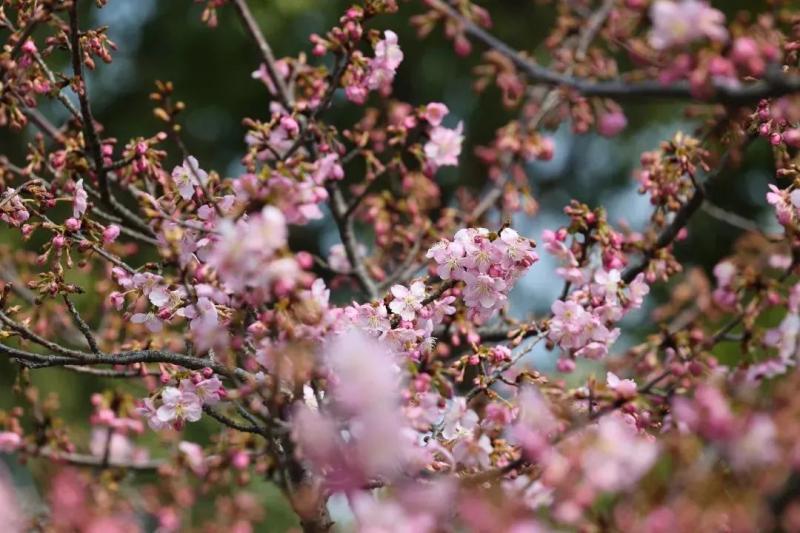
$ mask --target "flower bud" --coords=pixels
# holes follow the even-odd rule
[[[103,241],[106,243],[111,243],[116,240],[120,233],[120,228],[116,225],[112,224],[105,228],[103,232]]]

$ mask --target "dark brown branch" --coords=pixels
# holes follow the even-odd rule
[[[136,363],[166,363],[192,370],[201,370],[209,366],[217,374],[232,379],[236,377],[247,378],[251,375],[244,370],[238,368],[230,369],[212,360],[161,350],[137,350],[99,355],[71,350],[69,351],[79,355],[70,357],[70,356],[54,354],[40,354],[14,348],[4,344],[0,344],[0,354],[4,354],[12,358],[27,362],[30,368],[46,368],[73,365],[93,366],[100,365],[128,365]],[[60,350],[64,349],[56,345]]]
[[[227,416],[220,413],[209,406],[203,405],[203,411],[208,415],[227,427],[240,431],[265,436],[266,432],[263,428],[255,425],[248,425],[240,423]]]
[[[78,328],[83,335],[92,352],[96,354],[102,354],[92,330],[80,315],[70,298],[64,294],[63,299],[70,313]]]
[[[276,90],[278,98],[287,111],[291,112],[294,103],[290,92],[287,87],[284,78],[277,72],[276,60],[271,47],[259,27],[247,3],[247,0],[233,0],[233,4],[242,22],[246,29],[258,46],[268,74]]]
[[[77,78],[78,87],[76,91],[79,99],[83,130],[86,144],[93,161],[94,170],[100,187],[100,192],[103,202],[112,208],[114,212],[149,236],[153,236],[153,231],[146,223],[120,203],[112,193],[107,171],[104,167],[101,143],[98,134],[88,95],[85,77],[83,71],[77,10],[79,0],[74,0],[69,10],[70,42],[73,73]]]
[[[686,99],[711,101],[732,105],[743,105],[767,98],[777,97],[793,93],[800,92],[800,76],[775,73],[768,73],[764,80],[738,86],[734,86],[721,82],[715,82],[713,94],[705,99],[693,95],[689,82],[679,82],[666,85],[656,81],[627,82],[622,80],[596,82],[560,73],[538,65],[504,42],[464,17],[455,9],[442,0],[427,0],[431,6],[455,20],[462,26],[465,32],[506,57],[533,82],[570,88],[588,97],[606,97],[618,99]]]
[[[358,248],[358,243],[355,233],[352,216],[344,216],[347,212],[347,206],[341,189],[337,182],[331,182],[328,187],[332,214],[337,226],[349,261],[356,279],[363,290],[372,300],[377,298],[377,289],[365,266]]]
[[[717,179],[726,171],[731,155],[731,148],[722,157],[715,172],[710,175],[704,184],[695,183],[695,188],[691,197],[678,211],[669,225],[663,229],[655,242],[645,250],[643,260],[638,264],[627,269],[622,275],[622,279],[625,283],[629,283],[648,267],[651,261],[660,250],[671,245],[680,232],[688,223],[691,218],[702,206],[706,197],[705,188],[711,183]],[[750,137],[745,141],[744,148],[754,139]]]

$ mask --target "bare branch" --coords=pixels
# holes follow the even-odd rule
[[[292,96],[286,85],[285,81],[282,76],[278,73],[276,62],[272,49],[263,34],[250,9],[246,0],[233,0],[233,4],[243,24],[248,32],[255,41],[258,47],[265,65],[268,74],[277,92],[277,95],[283,106],[290,112],[293,107],[294,103]]]

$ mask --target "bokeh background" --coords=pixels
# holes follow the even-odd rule
[[[173,81],[176,97],[186,103],[184,140],[203,167],[232,177],[238,174],[244,146],[242,117],[268,118],[268,95],[262,83],[250,77],[259,64],[258,53],[230,7],[219,10],[219,26],[212,30],[200,23],[201,6],[188,0],[110,0],[103,10],[87,9],[82,24],[108,25],[110,37],[119,45],[111,65],[100,64],[90,75],[89,88],[96,116],[122,144],[132,137],[152,135],[160,127],[148,98],[155,80]],[[625,106],[630,126],[621,136],[608,140],[592,133],[576,137],[567,123],[552,132],[556,147],[554,160],[528,166],[528,177],[541,208],[535,217],[518,216],[513,225],[523,234],[538,239],[543,228],[555,228],[566,220],[561,211],[571,198],[607,207],[611,222],[623,221],[635,228],[643,227],[650,214],[649,202],[638,194],[632,174],[642,151],[653,149],[679,131],[691,132],[697,125],[683,116],[681,102],[657,101]],[[421,1],[401,2],[400,14],[379,18],[376,25],[397,31],[405,56],[394,85],[394,97],[415,105],[441,100],[450,108],[452,124],[464,120],[466,139],[459,167],[438,173],[445,199],[452,197],[456,187],[466,184],[479,189],[486,183],[485,170],[472,152],[475,146],[490,143],[496,129],[514,117],[514,111],[503,109],[495,88],[478,95],[472,89],[471,70],[479,61],[479,45],[469,58],[458,58],[439,31],[420,41],[408,21],[409,15],[421,12]],[[251,7],[278,56],[309,52],[308,34],[329,30],[350,2],[339,0],[251,0]],[[741,168],[731,172],[710,192],[715,204],[757,222],[766,231],[777,229],[763,197],[774,175],[767,143],[758,141],[751,147]],[[548,60],[543,44],[556,12],[549,3],[521,0],[494,0],[482,3],[493,14],[495,33],[511,44]],[[43,394],[58,392],[66,422],[88,441],[89,394],[110,385],[102,380],[55,371],[41,371],[33,377]],[[708,271],[726,254],[741,231],[701,212],[692,220],[688,239],[677,246],[678,256]],[[512,296],[512,312],[519,316],[545,311],[560,292],[561,284],[553,282],[554,263],[544,253],[541,262],[520,282]],[[330,216],[293,231],[293,239],[304,248],[324,255],[339,238]],[[267,517],[262,531],[284,531],[295,523],[277,492],[258,481],[253,488],[265,501]],[[655,290],[645,309],[630,317],[618,350],[653,330],[647,314],[669,292],[669,286]],[[41,487],[34,481],[37,462],[21,467],[11,458],[5,458],[21,491],[36,499]],[[0,131],[0,152],[21,163],[31,130],[22,135]],[[361,110],[337,95],[328,120],[343,126],[358,120]],[[14,368],[0,361],[0,408],[13,405]],[[757,11],[766,2],[725,0],[714,4],[730,16],[741,9]],[[204,443],[218,426],[206,421],[187,427],[186,439]],[[547,370],[553,357],[542,350],[534,354],[533,363]],[[12,247],[23,246],[12,233],[0,230],[0,241]],[[56,121],[65,117],[59,108],[45,104],[41,110]],[[192,512],[195,520],[214,512],[213,506],[198,505]],[[98,303],[89,294],[78,299],[81,309],[95,309]],[[67,69],[65,56],[58,67]],[[167,165],[178,164],[177,155]],[[140,441],[155,442],[146,435]],[[0,255],[0,264],[10,259]]]

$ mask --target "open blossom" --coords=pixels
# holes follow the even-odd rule
[[[215,405],[220,401],[224,391],[222,383],[218,376],[215,375],[210,378],[194,383],[190,380],[186,379],[182,380],[179,387],[182,391],[195,394],[200,400],[203,405]]]
[[[385,94],[389,93],[398,67],[403,59],[403,53],[400,47],[397,34],[387,29],[384,33],[384,38],[376,43],[374,48],[375,56],[364,60],[364,64],[357,66],[353,65],[349,72],[345,89],[345,94],[350,101],[359,104],[364,104],[370,90],[378,90]]]
[[[286,243],[288,233],[284,216],[279,210],[271,206],[266,206],[261,212],[236,222],[222,220],[217,231],[221,234],[208,255],[208,264],[215,269],[227,288],[232,292],[241,292],[249,288],[265,288],[272,282],[266,267],[277,249],[283,247]]]
[[[617,394],[620,398],[627,399],[634,397],[637,393],[637,386],[634,380],[630,379],[621,379],[615,374],[611,372],[607,372],[606,378],[608,387]]]
[[[150,332],[157,333],[163,330],[163,321],[153,312],[147,312],[145,313],[136,313],[131,316],[131,322],[135,324],[143,324]]]
[[[781,190],[771,183],[769,186],[770,192],[767,193],[766,198],[768,203],[773,206],[779,223],[785,226],[790,224],[797,219],[798,210],[800,210],[800,189],[795,189],[790,192],[787,190]]]
[[[630,488],[652,467],[658,457],[658,445],[652,440],[638,434],[636,430],[617,416],[608,415],[601,418],[596,427],[595,441],[583,455],[583,467],[586,478],[596,489],[604,491],[618,491]]]
[[[429,135],[429,139],[424,148],[425,155],[430,163],[436,168],[443,166],[454,166],[458,164],[458,160],[464,138],[462,133],[464,124],[460,123],[455,129],[451,129],[441,126],[437,126],[432,129]]]
[[[174,183],[181,197],[185,200],[190,200],[194,195],[196,186],[205,185],[207,181],[208,177],[207,173],[199,167],[199,163],[195,157],[189,156],[182,164],[174,168],[171,175]]]
[[[166,387],[161,394],[162,405],[157,409],[156,414],[160,421],[166,423],[173,423],[185,421],[194,422],[198,421],[202,415],[202,403],[199,396],[193,392],[184,391],[175,387]]]
[[[443,418],[441,434],[444,439],[451,440],[466,436],[471,438],[473,432],[477,427],[479,423],[479,417],[475,411],[467,407],[466,398],[462,397],[457,397],[452,401]]]
[[[425,285],[421,282],[413,282],[409,288],[401,285],[396,285],[391,288],[391,292],[395,299],[389,305],[392,312],[399,315],[404,320],[410,321],[414,319],[417,312],[421,309],[423,301],[425,297]]]
[[[352,490],[372,479],[394,479],[419,458],[415,434],[405,421],[401,410],[399,389],[400,381],[393,360],[385,344],[351,329],[326,342],[324,359],[330,371],[331,393],[324,403],[313,410],[301,401],[297,403],[293,423],[293,438],[298,445],[302,457],[311,464],[313,471],[335,490]],[[348,432],[345,439],[342,431]]]
[[[709,6],[704,0],[657,0],[653,4],[650,12],[653,28],[649,38],[652,47],[661,50],[677,45],[685,45],[705,37],[712,40],[725,42],[728,38],[728,33],[724,26],[725,17],[722,12]]]
[[[538,258],[529,239],[524,238],[511,228],[505,228],[491,241],[487,228],[467,228],[458,231],[455,235],[453,241],[443,240],[431,247],[425,255],[437,262],[437,274],[443,279],[447,280],[451,279],[464,281],[464,302],[480,317],[487,317],[492,310],[501,308],[507,300],[508,293],[516,281]]]
[[[375,46],[375,56],[370,63],[370,70],[367,80],[368,89],[375,90],[390,86],[394,78],[396,71],[403,59],[404,55],[398,43],[398,37],[396,33],[387,29],[384,33],[384,39],[378,42]]]
[[[488,309],[496,308],[504,304],[507,298],[505,294],[506,284],[504,280],[485,274],[466,272],[463,277],[466,284],[464,295],[464,299],[467,306],[472,307],[482,307]]]
[[[424,117],[432,127],[436,127],[440,125],[443,119],[449,112],[449,110],[445,104],[437,102],[432,102],[427,105],[425,110]]]

